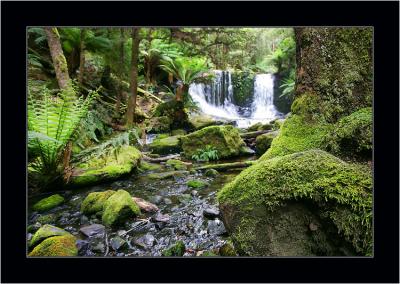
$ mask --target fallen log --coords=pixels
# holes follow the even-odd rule
[[[241,138],[254,138],[262,134],[264,134],[272,131],[270,130],[260,130],[258,131],[242,133],[240,135]]]
[[[174,155],[169,155],[164,157],[154,158],[149,157],[145,155],[143,155],[143,160],[145,160],[151,162],[164,162],[170,159],[175,159],[181,156],[179,155],[181,154],[172,154]]]
[[[256,163],[258,161],[245,161],[243,162],[224,163],[222,164],[212,164],[194,168],[194,170],[202,170],[213,169],[221,171],[223,171],[236,168],[241,168],[248,167]]]

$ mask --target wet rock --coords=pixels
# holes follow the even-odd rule
[[[94,224],[80,228],[80,232],[81,232],[88,237],[94,236],[97,235],[104,235],[105,231],[105,227],[103,225],[99,224]]]
[[[147,212],[156,212],[160,209],[157,206],[149,202],[144,200],[144,199],[136,197],[132,197],[132,198],[136,203],[142,211]]]
[[[41,226],[42,225],[38,222],[34,223],[36,224],[29,225],[27,228],[27,231],[31,233],[35,233]]]
[[[162,255],[163,256],[183,256],[185,252],[185,244],[182,242],[184,241],[177,241],[174,245],[167,249],[163,250]]]
[[[89,222],[88,216],[87,218],[85,215],[82,215],[80,219],[80,224],[83,225],[90,223]]]
[[[188,187],[195,188],[201,188],[205,187],[209,185],[208,183],[200,180],[191,180],[187,182]]]
[[[170,216],[166,214],[165,215],[160,213],[157,213],[156,215],[152,217],[152,221],[154,222],[158,222],[167,223],[170,221]]]
[[[219,172],[217,170],[213,169],[207,169],[205,172],[205,176],[210,177],[215,177],[219,175]]]
[[[41,223],[42,224],[54,224],[57,219],[57,216],[54,214],[50,214],[46,215],[43,215],[37,218],[37,222]]]
[[[209,207],[204,210],[203,209],[203,214],[206,218],[213,219],[218,217],[220,213],[218,209],[213,207]]]
[[[157,222],[156,224],[155,222],[155,227],[160,230],[164,228],[166,225],[166,223],[162,222]]]
[[[104,225],[110,226],[114,226],[120,224],[124,222],[128,219],[136,216],[140,214],[140,209],[136,203],[133,200],[131,196],[127,191],[123,190],[119,190],[111,196],[107,200],[104,204],[104,209],[102,217],[102,221]]]
[[[118,236],[115,237],[110,239],[110,244],[114,251],[116,251],[122,248],[127,245],[127,242],[122,238]]]
[[[78,253],[80,254],[84,254],[89,247],[89,241],[85,240],[77,240],[76,243],[76,245],[78,249]]]
[[[33,235],[30,233],[28,233],[27,236],[27,241],[30,241],[31,240]]]
[[[172,204],[172,200],[168,198],[164,198],[163,201],[166,205],[168,205]]]
[[[61,236],[70,235],[68,232],[60,228],[50,225],[47,224],[43,226],[38,230],[36,232],[33,236],[30,242],[30,247],[34,247],[45,239],[50,237],[57,236]]]
[[[154,245],[156,240],[155,240],[154,236],[150,234],[147,234],[143,236],[135,240],[134,239],[134,244],[145,249],[146,249],[153,246]]]
[[[192,198],[193,197],[189,194],[183,194],[178,197],[178,198],[180,202],[185,204],[189,203],[189,202]]]
[[[128,232],[125,230],[118,230],[117,233],[118,236],[122,236],[126,234]]]
[[[92,249],[94,252],[103,253],[105,252],[105,245],[102,243],[98,243],[92,247]]]
[[[207,230],[209,234],[214,235],[222,235],[226,234],[226,230],[222,222],[218,219],[214,220],[209,220],[208,222],[208,226]]]
[[[194,190],[193,191],[192,189],[191,194],[193,197],[198,195],[198,191]]]
[[[150,202],[154,203],[155,204],[160,204],[163,200],[162,196],[156,195],[157,196],[150,197]]]

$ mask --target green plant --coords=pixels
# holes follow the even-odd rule
[[[42,186],[48,186],[62,176],[63,168],[62,163],[63,153],[67,143],[71,141],[80,121],[87,113],[94,96],[98,93],[91,90],[86,98],[76,96],[75,86],[71,84],[70,88],[61,91],[55,96],[51,95],[50,90],[44,87],[40,93],[34,96],[28,93],[28,157],[31,161],[30,168],[37,172],[42,179]]]
[[[210,145],[208,145],[204,148],[206,149],[198,149],[195,154],[192,155],[192,159],[197,161],[198,162],[202,161],[207,162],[211,160],[217,160],[219,159],[218,152],[215,148]]]
[[[280,85],[281,90],[282,88],[282,92],[280,96],[280,97],[289,96],[291,97],[294,93],[295,87],[295,79],[293,78],[288,78],[284,80],[283,79],[283,84]]]

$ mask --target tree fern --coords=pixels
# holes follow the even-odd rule
[[[30,166],[41,175],[53,179],[59,178],[63,170],[61,166],[62,154],[65,147],[70,140],[80,121],[86,114],[96,92],[91,91],[86,98],[81,97],[77,98],[75,88],[71,87],[58,93],[57,96],[52,96],[49,90],[45,88],[36,96],[28,95],[28,131],[28,149],[32,150],[27,154],[32,156],[34,152],[38,157],[32,162]]]

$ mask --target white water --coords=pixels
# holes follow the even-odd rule
[[[212,85],[206,85],[202,83],[194,83],[190,85],[189,93],[193,100],[196,102],[203,113],[210,115],[218,119],[219,118],[231,120],[235,121],[238,127],[245,128],[259,122],[263,123],[267,123],[280,115],[273,104],[273,76],[270,74],[260,74],[255,76],[254,87],[254,100],[251,106],[250,115],[245,116],[240,113],[240,108],[233,103],[233,89],[231,75],[228,71],[215,70],[214,72],[216,76]]]

